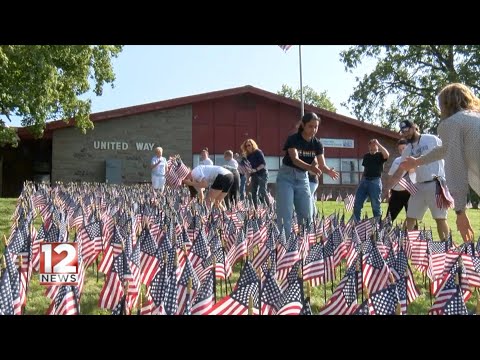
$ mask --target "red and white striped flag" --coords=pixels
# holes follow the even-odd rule
[[[414,195],[418,190],[418,189],[412,182],[407,172],[405,175],[405,176],[400,179],[398,183],[401,186],[412,195]]]
[[[289,50],[289,48],[293,45],[278,45],[281,49],[285,51],[285,52]]]
[[[344,200],[345,207],[346,211],[352,211],[354,206],[355,198],[355,196],[351,194],[349,194]]]

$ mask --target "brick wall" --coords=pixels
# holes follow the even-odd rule
[[[122,183],[150,182],[150,161],[154,154],[153,149],[158,146],[163,147],[163,154],[168,160],[169,155],[179,154],[189,167],[192,163],[192,114],[191,105],[183,107],[108,120],[95,123],[95,129],[87,132],[85,136],[77,128],[68,128],[56,130],[53,134],[52,141],[52,181],[74,181],[105,182],[105,160],[110,159],[117,159],[122,161]]]

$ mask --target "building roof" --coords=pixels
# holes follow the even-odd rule
[[[194,103],[218,99],[224,97],[247,94],[251,94],[255,95],[298,108],[300,107],[300,101],[292,99],[248,85],[245,86],[210,92],[149,103],[90,114],[90,118],[93,123],[117,118],[173,108]],[[329,111],[309,104],[304,104],[305,111],[318,113],[318,115],[327,117],[331,119],[372,131],[385,136],[396,139],[400,137],[398,133],[380,127],[375,125]],[[48,122],[45,131],[45,135],[49,135],[52,131],[63,128],[74,126],[74,121],[71,119],[67,122],[60,120]],[[28,137],[27,132],[25,128],[19,128],[19,137]]]

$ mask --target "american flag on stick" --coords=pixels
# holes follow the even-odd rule
[[[398,184],[401,186],[412,195],[414,195],[418,190],[418,188],[414,185],[409,176],[407,172],[399,181]]]
[[[345,209],[347,212],[352,211],[354,206],[355,196],[351,194],[350,194],[344,199]]]

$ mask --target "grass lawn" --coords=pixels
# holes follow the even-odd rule
[[[98,283],[95,269],[91,266],[87,271],[87,276],[80,304],[81,314],[110,314],[109,310],[99,309],[97,305],[99,296],[103,283],[103,274],[100,274]],[[45,314],[50,302],[44,295],[45,289],[38,281],[38,276],[33,274],[27,296],[26,314]],[[425,282],[422,275],[414,270],[416,283],[422,295],[413,303],[408,306],[408,314],[427,314],[431,304],[431,300],[426,288],[429,280]],[[11,219],[17,199],[0,199],[0,236],[10,236]],[[313,312],[317,313],[324,304],[326,295],[327,301],[338,281],[313,288],[311,303]],[[343,205],[335,202],[318,202],[317,206],[326,216],[335,211],[343,211]],[[458,244],[462,242],[455,224],[456,215],[451,209],[448,216],[448,222],[452,231],[454,241]],[[469,209],[469,215],[477,237],[480,231],[480,210]],[[433,229],[434,240],[438,240],[435,223],[428,211],[423,221],[418,226]],[[468,310],[474,310],[477,302],[478,293],[476,291],[467,304]],[[232,286],[236,283],[241,265],[236,263],[232,278],[230,279]],[[225,295],[225,284],[217,283],[217,299]],[[366,203],[361,216],[366,212],[368,217],[372,216],[370,203]],[[405,213],[403,210],[397,219],[400,224],[405,218]],[[4,241],[0,242],[0,253],[3,253]],[[382,204],[383,213],[386,212],[387,204]],[[343,261],[342,268],[342,276],[346,268]],[[346,213],[347,220],[352,213]],[[339,269],[337,269],[337,280],[339,277]],[[227,290],[230,291],[230,285]]]

